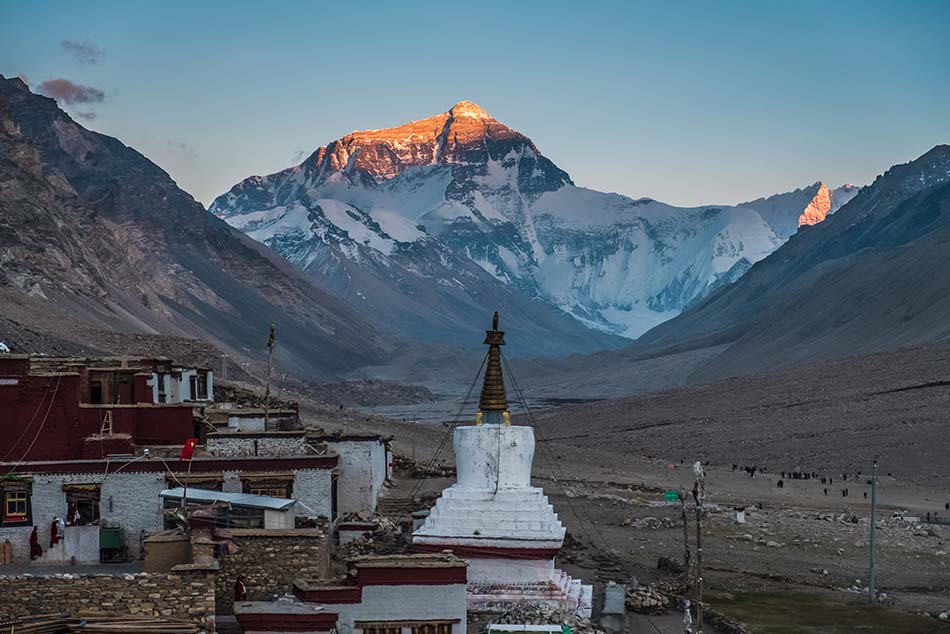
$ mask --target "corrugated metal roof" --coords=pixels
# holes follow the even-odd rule
[[[278,510],[287,510],[296,504],[297,500],[240,493],[233,493],[189,488],[187,492],[187,500],[206,503],[223,502],[245,507]],[[163,490],[160,495],[164,498],[176,500],[180,500],[185,493],[184,489],[180,487]]]

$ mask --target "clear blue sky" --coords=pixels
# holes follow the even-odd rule
[[[441,112],[463,98],[475,101],[504,123],[525,133],[580,185],[679,204],[732,203],[816,182],[864,184],[894,163],[908,161],[938,143],[950,143],[950,2],[776,2],[287,2],[0,2],[0,74],[25,74],[32,86],[56,77],[104,91],[103,102],[67,105],[67,111],[96,114],[84,124],[132,145],[170,172],[177,182],[205,204],[245,176],[274,172],[296,162],[294,158],[355,129],[380,128]]]

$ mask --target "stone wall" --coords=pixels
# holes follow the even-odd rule
[[[214,632],[215,596],[214,572],[190,572],[181,574],[130,574],[122,576],[90,575],[18,576],[0,576],[0,618],[60,612],[75,614],[81,611],[97,611],[159,616],[191,620],[209,632]]]
[[[295,471],[293,490],[293,496],[303,508],[296,508],[296,515],[301,516],[313,516],[331,519],[332,511],[332,472],[328,469],[303,469]],[[342,498],[342,494],[338,492],[338,497]]]
[[[209,455],[217,457],[229,458],[253,456],[259,455],[276,457],[285,456],[298,456],[306,454],[304,432],[291,435],[262,433],[258,435],[230,436],[225,434],[217,435],[209,435],[206,441],[206,449]]]
[[[292,590],[293,580],[297,578],[317,578],[327,576],[329,567],[329,546],[326,534],[320,529],[273,530],[233,529],[230,533],[238,551],[219,561],[221,568],[216,581],[217,614],[233,614],[233,594],[235,581],[238,575],[245,577],[248,601],[269,600]]]

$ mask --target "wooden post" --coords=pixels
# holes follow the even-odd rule
[[[683,524],[684,544],[684,565],[683,582],[688,594],[690,582],[689,580],[690,576],[691,554],[689,545],[688,526],[688,520],[686,502],[687,496],[685,492],[681,489],[678,494],[681,510],[681,516]]]
[[[183,517],[187,518],[187,496],[188,482],[190,478],[191,468],[192,470],[193,455],[189,460],[188,467],[183,489],[183,493],[181,503],[181,510]]]
[[[696,508],[697,526],[696,548],[697,552],[696,594],[697,603],[696,607],[697,613],[697,633],[702,634],[703,630],[703,560],[702,537],[702,522],[703,510],[701,502]]]
[[[693,466],[696,477],[693,488],[693,494],[696,505],[696,535],[697,568],[695,578],[696,590],[697,634],[703,634],[703,561],[702,534],[702,522],[704,511],[703,503],[705,495],[704,478],[704,473],[701,462],[697,461]]]
[[[871,489],[870,534],[869,537],[869,565],[868,602],[873,604],[876,598],[876,564],[875,560],[876,506],[877,461],[875,459],[872,466]]]
[[[272,367],[272,355],[275,343],[275,325],[271,323],[268,341],[268,362],[265,386],[264,407],[264,413],[265,431],[268,431],[269,421],[270,393],[270,386]]]
[[[688,598],[690,591],[690,564],[691,556],[689,544],[688,517],[686,503],[687,496],[685,491],[681,488],[678,494],[680,505],[683,525],[684,545],[683,576],[683,581],[685,594]],[[691,619],[689,614],[690,608],[690,603],[687,598],[684,603],[684,634],[692,634]]]

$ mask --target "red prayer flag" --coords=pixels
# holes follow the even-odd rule
[[[191,460],[194,454],[195,448],[198,443],[198,438],[189,438],[184,445],[181,452],[180,456],[180,460]]]

